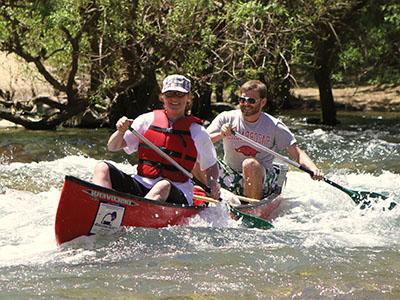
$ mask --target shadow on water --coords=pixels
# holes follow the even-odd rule
[[[118,153],[111,153],[107,151],[106,146],[107,141],[113,129],[68,129],[62,128],[55,131],[33,131],[21,129],[0,129],[0,163],[20,162],[24,163],[55,160],[70,155],[80,155],[100,159],[109,159],[119,162],[128,161],[134,163],[136,159],[132,156],[122,155]],[[384,143],[400,143],[400,113],[358,112],[341,112],[337,114],[341,124],[334,127],[306,123],[308,118],[319,118],[321,113],[313,112],[299,112],[289,111],[276,116],[283,120],[296,136],[300,145],[315,154],[323,160],[330,157],[330,153],[327,157],[323,150],[340,146],[334,143],[340,139],[348,143],[367,143],[374,139]],[[314,140],[315,136],[318,132],[326,134]],[[318,148],[322,149],[319,153]]]
[[[333,172],[338,169],[358,173],[368,173],[379,174],[385,170],[397,173],[400,168],[400,113],[359,112],[338,112],[338,118],[342,123],[334,127],[324,126],[316,124],[307,124],[306,119],[312,117],[319,117],[321,113],[313,112],[304,113],[289,111],[277,116],[283,120],[295,135],[300,146],[326,173]],[[121,153],[112,153],[107,151],[106,146],[109,137],[112,132],[112,129],[61,129],[54,131],[32,131],[21,129],[0,129],[0,164],[21,163],[28,163],[46,161],[52,161],[70,156],[77,156],[88,157],[98,160],[110,160],[120,163],[133,164],[137,161],[135,156]],[[221,144],[216,144],[218,154],[222,154]]]
[[[55,131],[33,131],[21,129],[2,129],[0,139],[0,163],[7,163],[18,162],[25,163],[55,160],[66,156],[77,155],[99,159],[109,159],[118,162],[130,161],[135,162],[134,157],[124,156],[120,154],[112,153],[108,152],[106,148],[107,141],[112,131],[107,129],[65,129],[63,128]]]

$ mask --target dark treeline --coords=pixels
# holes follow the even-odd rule
[[[80,126],[100,126],[105,118],[112,126],[121,115],[133,117],[158,106],[159,80],[166,74],[181,73],[190,77],[195,85],[192,112],[204,118],[211,118],[211,94],[218,100],[235,104],[234,93],[242,82],[251,79],[259,79],[267,83],[270,101],[269,110],[290,107],[290,89],[298,80],[313,82],[319,87],[323,124],[333,125],[337,123],[335,106],[332,90],[332,84],[388,83],[400,84],[400,5],[397,0],[330,0],[215,1],[207,0],[117,0],[0,0],[0,51],[15,54],[27,62],[32,63],[57,93],[58,97],[42,97],[29,102],[16,101],[8,91],[0,91],[0,117],[32,129],[52,129],[73,119],[91,113],[92,122],[81,122]],[[51,108],[47,113],[31,115],[33,106],[41,104]],[[100,112],[106,117],[95,119]]]

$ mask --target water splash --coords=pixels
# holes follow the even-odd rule
[[[303,238],[300,242],[303,246],[312,246],[323,244],[333,247],[369,247],[398,246],[400,242],[400,236],[398,229],[400,222],[400,211],[397,207],[391,211],[383,211],[384,201],[377,203],[373,208],[362,210],[356,206],[348,195],[324,183],[311,180],[307,174],[296,172],[289,172],[288,185],[284,193],[284,197],[290,198],[282,208],[280,217],[275,220],[274,224],[277,229],[289,232],[298,231]],[[380,191],[386,191],[390,196],[388,200],[399,201],[400,175],[385,171],[382,175],[376,176],[369,174],[353,174],[353,173],[328,176],[339,183],[357,189]],[[396,180],[397,184],[393,184],[392,180]],[[303,182],[307,182],[306,189]]]

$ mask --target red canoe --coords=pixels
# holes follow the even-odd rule
[[[159,202],[105,188],[71,176],[66,176],[57,211],[55,225],[55,234],[57,244],[61,244],[83,235],[91,235],[100,232],[104,232],[117,230],[122,226],[147,227],[158,228],[176,225],[182,225],[186,224],[189,218],[199,213],[205,207],[191,206],[185,206]],[[236,208],[242,212],[253,215],[264,219],[269,220],[272,213],[280,204],[281,198],[277,197],[280,193],[276,193],[271,195],[267,198],[254,205],[242,205]]]

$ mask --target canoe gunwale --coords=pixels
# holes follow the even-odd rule
[[[65,179],[76,183],[87,188],[94,188],[105,193],[111,194],[122,197],[127,198],[135,198],[133,199],[138,200],[157,206],[166,206],[175,208],[180,209],[197,209],[201,210],[205,208],[200,206],[195,206],[185,205],[173,203],[162,202],[149,199],[139,196],[127,193],[122,192],[97,185],[93,183],[83,180],[73,176],[67,175]],[[128,205],[130,204],[120,203],[124,205]]]
[[[139,196],[127,193],[122,192],[97,185],[93,183],[86,181],[70,175],[66,175],[65,179],[76,183],[82,186],[89,188],[94,188],[105,193],[112,194],[126,198],[136,198],[134,199],[149,203],[153,205],[164,206],[172,207],[180,209],[197,209],[202,210],[205,208],[202,206],[185,205],[179,204],[156,201]],[[273,202],[281,193],[280,191],[276,191],[259,201],[255,203],[243,204],[236,207],[238,210],[243,209],[256,208]],[[130,204],[121,203],[124,205],[128,205]]]

